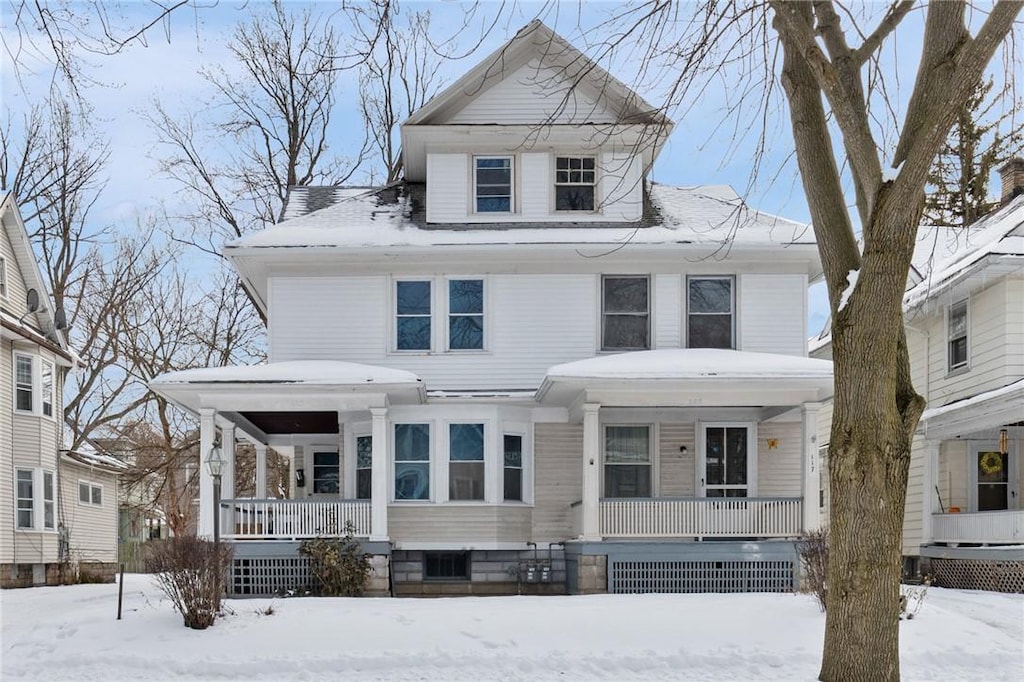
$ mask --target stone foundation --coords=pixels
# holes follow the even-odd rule
[[[371,570],[365,586],[364,596],[371,597],[385,597],[390,596],[390,563],[388,555],[371,555],[369,559]]]
[[[577,588],[579,594],[607,594],[607,561],[608,557],[603,555],[580,555],[578,561]]]
[[[557,549],[549,558],[547,550],[542,549],[536,553],[531,550],[474,550],[469,552],[469,574],[467,578],[432,578],[425,576],[425,556],[431,552],[412,550],[396,550],[392,552],[393,593],[397,596],[511,595],[566,595],[566,564],[563,550]],[[548,581],[540,583],[541,565],[548,567]]]

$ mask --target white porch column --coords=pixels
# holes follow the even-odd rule
[[[818,530],[820,526],[819,490],[820,486],[820,462],[818,456],[818,412],[820,408],[820,403],[804,403],[801,410],[802,418],[802,484],[801,488],[802,500],[802,530],[806,532]]]
[[[587,541],[601,541],[599,504],[600,494],[600,436],[599,417],[600,403],[585,403],[583,407],[583,464],[582,487],[582,526],[581,539]]]
[[[388,450],[387,408],[371,408],[372,423],[371,502],[371,526],[370,541],[388,541],[388,521],[387,517],[388,493]]]
[[[225,459],[222,476],[222,499],[235,499],[236,495],[235,480],[235,472],[236,452],[237,446],[235,434],[235,426],[231,424],[221,428],[222,436],[222,447],[223,455]]]
[[[256,499],[267,499],[267,444],[257,443],[255,446],[255,495]]]
[[[205,462],[214,443],[216,429],[215,422],[216,412],[211,408],[200,408],[200,438],[198,467],[199,471],[199,502],[197,532],[200,537],[212,539],[214,530],[213,506],[214,502],[213,479]]]
[[[941,441],[935,440],[925,440],[923,444],[922,481],[922,513],[921,544],[928,544],[932,542],[933,536],[933,520],[932,515],[936,510],[936,484]]]

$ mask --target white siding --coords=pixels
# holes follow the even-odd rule
[[[923,531],[923,481],[926,451],[924,438],[915,437],[912,444],[904,513],[902,549],[902,554],[914,556],[919,555]]]
[[[758,458],[757,469],[758,482],[757,496],[766,497],[800,497],[802,488],[802,451],[801,424],[797,422],[763,422],[758,425],[757,432],[758,441],[756,448]],[[776,449],[769,449],[767,443],[770,438],[777,441]],[[810,503],[817,504],[816,494]],[[813,490],[818,490],[815,484]]]
[[[738,304],[739,314],[739,350],[806,356],[807,352],[806,320],[807,316],[807,279],[805,275],[753,274],[742,274],[739,278]]]
[[[535,507],[533,513],[533,540],[539,544],[565,540],[571,537],[572,527],[571,504],[582,499],[582,467],[583,430],[581,424],[536,424],[534,452],[535,462]]]
[[[682,276],[674,274],[654,276],[654,348],[679,348],[681,344],[681,319],[682,303],[681,298]]]
[[[481,93],[447,122],[453,124],[506,124],[571,123],[616,123],[616,116],[605,108],[584,86],[572,88],[565,71],[546,66],[541,66],[540,59],[536,58]]]
[[[388,516],[389,535],[399,548],[404,544],[427,543],[449,543],[454,548],[470,549],[477,545],[487,546],[497,543],[515,543],[522,544],[530,540],[532,510],[528,507],[519,505],[480,505],[464,504],[437,505],[410,503],[389,505]]]
[[[600,210],[606,220],[636,221],[642,217],[642,191],[643,177],[640,157],[626,152],[609,152],[600,155],[600,177],[597,195],[600,199]]]
[[[659,423],[659,497],[685,497],[695,495],[695,474],[697,446],[695,436],[695,426],[693,422],[685,423]],[[684,454],[680,450],[680,446],[685,446],[687,450]]]
[[[518,156],[519,167],[517,173],[518,181],[518,205],[522,218],[530,220],[542,221],[547,219],[552,212],[553,191],[552,164],[550,155],[546,153],[525,153]]]
[[[118,507],[117,476],[97,469],[65,460],[61,464],[62,519],[68,530],[70,556],[73,562],[117,562]],[[79,499],[79,480],[102,487],[102,505],[82,504]]]
[[[470,158],[469,154],[450,153],[442,154],[435,153],[427,155],[426,215],[427,221],[431,223],[457,222],[466,220],[470,204],[469,198],[471,179],[469,174]]]
[[[1024,272],[1015,277],[1009,277],[1004,280],[1006,308],[1004,342],[1007,373],[1011,379],[1024,377]]]

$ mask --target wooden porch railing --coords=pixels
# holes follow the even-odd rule
[[[969,513],[939,514],[932,514],[932,541],[944,543],[1015,544],[1024,543],[1024,510],[1006,510]]]
[[[297,539],[324,536],[340,536],[345,534],[347,522],[354,526],[353,536],[366,537],[370,535],[371,506],[369,500],[274,500],[231,499],[221,501],[221,536],[227,539]]]
[[[764,497],[760,498],[657,498],[605,499],[600,501],[600,521],[601,535],[605,537],[634,538],[658,538],[681,537],[707,538],[716,537],[795,537],[801,533],[802,515],[801,498]]]

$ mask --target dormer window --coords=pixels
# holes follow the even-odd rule
[[[475,157],[475,210],[479,213],[511,213],[513,204],[512,184],[512,157]]]
[[[596,176],[596,165],[595,158],[591,156],[558,156],[556,160],[555,183],[555,207],[557,211],[585,211],[592,212],[594,208],[594,192]]]

